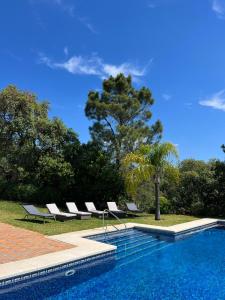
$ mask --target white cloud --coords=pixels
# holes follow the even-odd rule
[[[93,55],[89,57],[77,56],[72,56],[67,60],[63,62],[54,62],[48,57],[42,53],[39,53],[40,62],[44,64],[53,69],[63,69],[73,74],[93,75],[97,76],[101,78],[105,78],[111,75],[114,76],[118,75],[120,72],[126,75],[131,75],[134,81],[137,81],[147,73],[147,70],[152,60],[144,67],[142,68],[138,66],[131,63],[126,62],[119,65],[109,64],[104,62],[99,56]]]
[[[46,56],[41,52],[39,54],[39,62],[44,64],[51,68],[53,68],[52,62],[51,62],[50,58],[49,58]]]
[[[64,49],[63,50],[65,55],[66,55],[67,57],[69,52],[68,47],[64,47]]]
[[[213,0],[212,3],[212,9],[216,14],[218,18],[223,19],[225,18],[225,0]]]
[[[209,98],[204,100],[202,100],[198,103],[201,105],[210,107],[216,109],[220,110],[225,111],[225,90],[222,90],[214,94]]]
[[[59,68],[64,69],[73,74],[77,74],[94,75],[101,75],[101,70],[100,72],[99,66],[100,62],[99,62],[98,58],[92,57],[94,58],[85,58],[81,56],[74,56],[62,63],[53,63],[53,65],[55,68]]]
[[[132,63],[124,63],[120,65],[104,64],[102,64],[102,67],[105,74],[111,76],[109,75],[115,76],[120,73],[122,73],[126,75],[126,76],[130,74],[131,75],[134,77],[141,77],[145,75],[146,73],[146,68],[140,68],[131,64]]]
[[[167,101],[169,101],[172,97],[170,94],[164,93],[163,92],[162,97],[163,99]]]
[[[87,17],[79,17],[78,20],[91,32],[95,34],[96,34],[98,33],[91,22],[89,20]]]

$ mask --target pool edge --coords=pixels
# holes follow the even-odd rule
[[[104,228],[95,228],[95,229],[79,231],[52,236],[48,236],[48,238],[75,245],[77,246],[70,249],[52,253],[14,262],[3,264],[0,265],[0,288],[2,282],[8,281],[13,278],[22,277],[32,273],[43,271],[50,268],[57,268],[58,266],[75,262],[97,256],[106,254],[110,252],[115,251],[116,247],[111,245],[87,239],[87,237],[104,233]],[[175,236],[205,228],[219,224],[225,225],[225,220],[218,219],[205,218],[171,226],[166,227],[143,224],[135,223],[126,223],[128,229],[135,228],[145,230],[154,233],[167,234],[165,235]],[[107,231],[111,232],[115,231],[115,227],[109,226]],[[123,225],[116,226],[121,229],[124,229]]]

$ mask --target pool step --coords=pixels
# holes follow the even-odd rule
[[[142,245],[142,246],[138,248],[132,249],[118,253],[117,258],[117,260],[119,260],[136,255],[138,255],[138,256],[142,253],[148,252],[151,248],[152,251],[153,247],[155,249],[159,248],[159,246],[164,244],[167,242],[163,241],[159,241],[161,242],[150,243],[152,244]]]
[[[148,255],[157,251],[167,243],[158,239],[154,236],[151,235],[147,232],[139,231],[141,232],[136,232],[135,235],[131,233],[117,234],[117,236],[110,237],[106,242],[113,245],[117,246],[116,257],[117,260],[120,264],[125,261],[140,258],[144,255]]]
[[[137,255],[133,255],[129,257],[130,256],[126,256],[122,259],[117,260],[117,267],[122,267],[134,262],[145,257],[150,256],[148,255],[153,255],[161,250],[170,246],[171,246],[171,244],[166,243],[160,246],[161,247],[154,248],[150,250],[148,248],[148,251],[144,251],[143,253],[137,253]]]
[[[148,239],[150,240],[138,241],[135,243],[120,245],[122,246],[117,247],[117,254],[121,253],[122,252],[128,252],[130,250],[139,248],[143,246],[146,246],[150,244],[157,244],[158,242],[158,240],[156,239]]]
[[[168,242],[158,239],[155,235],[150,233],[146,231],[136,230],[131,230],[127,229],[129,230],[125,230],[113,232],[107,234],[93,237],[93,239],[104,243],[111,244],[117,246],[116,255],[117,265],[120,266],[136,260],[156,252],[165,247],[168,246]]]
[[[114,241],[108,240],[106,240],[107,243],[112,244],[118,246],[126,244],[136,243],[134,242],[142,241],[146,239],[152,238],[153,240],[153,238],[156,239],[148,234],[142,234],[144,235],[133,236],[128,238],[126,237],[122,238],[118,240],[112,240]]]
[[[113,244],[117,242],[125,242],[127,240],[131,240],[136,239],[140,237],[149,236],[149,234],[144,232],[139,231],[141,232],[136,234],[134,236],[132,232],[123,233],[115,233],[117,234],[108,233],[105,235],[100,235],[102,236],[98,238],[98,237],[94,239],[100,242],[104,242],[109,244]]]
[[[153,237],[148,235],[149,236],[145,236],[140,238],[135,239],[135,238],[131,240],[126,240],[125,242],[121,241],[119,243],[115,242],[114,243],[113,245],[117,246],[117,248],[122,248],[127,247],[138,244],[140,243],[140,244],[146,241],[147,242],[151,240],[152,241],[157,241],[157,239]]]

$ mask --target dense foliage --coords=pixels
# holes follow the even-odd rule
[[[38,100],[34,94],[18,90],[15,86],[8,86],[0,92],[0,199],[17,200],[24,202],[31,202],[44,204],[53,201],[62,206],[69,200],[77,202],[80,208],[84,209],[84,201],[94,201],[99,209],[104,207],[106,201],[113,200],[122,203],[130,197],[125,191],[121,163],[126,155],[131,152],[135,153],[140,146],[147,143],[156,149],[162,133],[162,124],[158,122],[149,126],[151,115],[150,109],[153,103],[153,99],[150,90],[144,87],[138,90],[133,88],[131,78],[120,75],[103,81],[103,93],[93,92],[89,93],[85,111],[88,118],[94,121],[90,129],[92,140],[86,144],[81,144],[75,132],[71,129],[67,128],[59,118],[48,118],[49,104]],[[208,216],[225,216],[225,162],[217,160],[207,162],[191,159],[181,161],[177,167],[173,167],[173,173],[169,168],[165,168],[160,184],[160,200],[162,213],[178,213]],[[154,212],[155,208],[155,202],[154,179],[150,176],[144,176],[137,188],[137,192],[131,197],[146,211]],[[224,144],[221,149],[225,152]],[[151,162],[151,169],[155,165]]]
[[[123,185],[117,170],[110,160],[110,156],[97,145],[92,143],[82,146],[73,130],[67,128],[60,119],[56,118],[50,119],[48,115],[49,106],[47,102],[39,102],[34,94],[18,90],[15,86],[9,86],[0,92],[0,192],[1,198],[31,202],[44,203],[53,201],[60,204],[64,204],[66,200],[75,200],[82,205],[85,200],[95,201],[100,204],[103,201],[110,200],[123,192]]]
[[[225,161],[214,160],[207,162],[191,159],[187,159],[182,161],[181,161],[176,171],[176,176],[173,176],[169,173],[165,172],[161,184],[161,196],[160,201],[162,213],[170,213],[189,214],[199,216],[225,217]],[[133,199],[143,208],[147,211],[154,212],[155,208],[154,191],[154,181],[150,179],[142,183]]]
[[[207,162],[192,159],[188,159],[181,162],[179,168],[179,181],[175,183],[171,182],[165,182],[163,189],[165,196],[170,200],[173,211],[179,213],[210,216],[225,216],[225,162],[215,160]]]
[[[104,151],[96,144],[90,141],[89,143],[81,145],[80,146],[76,154],[70,161],[73,169],[75,173],[75,182],[72,191],[71,199],[76,200],[77,203],[79,203],[81,208],[84,209],[84,201],[92,201],[97,204],[98,208],[105,208],[106,201],[113,201],[118,199],[120,195],[124,194],[123,182],[119,172],[115,165],[111,161],[109,154]]]

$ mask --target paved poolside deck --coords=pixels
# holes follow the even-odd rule
[[[67,243],[50,239],[41,234],[2,223],[0,223],[0,264],[2,264],[21,260],[59,251],[68,249],[76,247],[75,246]]]
[[[27,230],[19,229],[14,227],[11,235],[14,239],[17,231],[24,236],[29,240],[28,246],[29,248],[33,242],[34,249],[30,251],[30,259],[24,251],[25,259],[22,258],[22,252],[20,259],[14,259],[18,261],[13,261],[13,254],[10,262],[0,262],[0,280],[7,280],[12,277],[17,276],[21,276],[28,273],[53,267],[85,258],[115,250],[115,246],[88,239],[85,237],[92,235],[104,233],[104,228],[99,228],[67,233],[53,236],[45,237],[37,233],[31,232],[28,234]],[[155,232],[167,234],[174,236],[196,229],[211,226],[218,224],[225,224],[225,220],[206,218],[203,219],[197,220],[167,227],[133,223],[126,223],[127,228],[138,228],[148,230],[151,232]],[[0,229],[2,226],[3,234],[0,231],[0,236],[5,236],[9,225],[5,225],[0,224]],[[108,226],[108,231],[115,231],[114,226]],[[13,249],[19,249],[21,245],[24,247],[23,241],[18,241],[21,243],[19,247]],[[117,228],[124,229],[124,225],[117,225]],[[48,249],[47,255],[43,253]],[[22,230],[26,232],[22,234]]]

